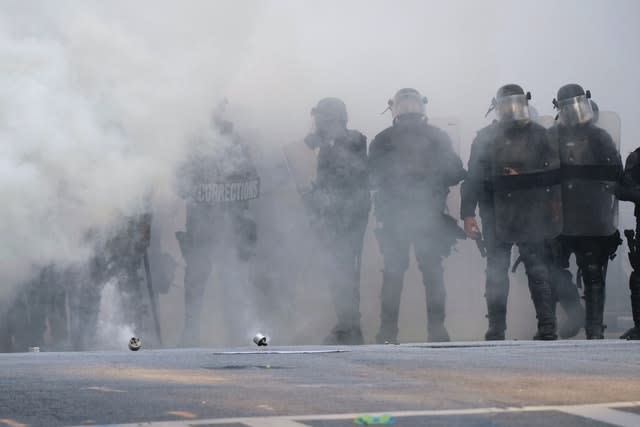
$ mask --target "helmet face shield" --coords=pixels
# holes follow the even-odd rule
[[[508,122],[528,122],[530,119],[530,115],[528,103],[528,96],[525,94],[517,94],[513,95],[503,96],[496,100],[496,105],[495,105],[498,121],[507,123]]]
[[[390,107],[394,119],[403,114],[416,114],[425,115],[425,100],[417,91],[411,90],[401,90],[396,94]]]
[[[557,101],[557,107],[559,110],[559,121],[566,126],[573,126],[590,122],[594,119],[594,113],[590,101],[586,95],[580,95],[578,96]]]

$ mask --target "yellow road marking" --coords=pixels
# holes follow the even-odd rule
[[[26,424],[21,423],[11,419],[0,419],[0,424],[3,424],[9,427],[28,427],[28,425]]]

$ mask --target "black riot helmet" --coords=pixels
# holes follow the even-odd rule
[[[559,110],[558,116],[561,123],[566,126],[573,126],[585,124],[594,120],[594,112],[590,102],[591,94],[589,90],[585,91],[579,84],[568,84],[561,87],[557,93],[557,97],[553,101],[554,107]]]
[[[527,124],[530,120],[530,114],[528,101],[532,98],[530,92],[525,93],[522,87],[516,84],[508,84],[499,88],[486,115],[493,110],[495,110],[499,122],[506,124]]]
[[[315,107],[311,110],[311,114],[314,120],[315,129],[320,135],[332,138],[339,137],[345,133],[348,120],[346,105],[342,100],[334,97],[328,97],[320,100]]]
[[[319,121],[336,121],[343,122],[345,126],[348,120],[347,110],[344,102],[338,98],[332,97],[328,97],[320,100],[316,106],[312,109],[311,113],[316,123]]]
[[[394,121],[400,116],[406,114],[413,114],[423,116],[425,113],[425,105],[427,102],[427,98],[421,95],[420,92],[412,88],[404,88],[397,91],[393,99],[388,100],[388,108],[391,110]]]

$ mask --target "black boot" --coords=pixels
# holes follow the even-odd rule
[[[580,296],[576,285],[572,282],[570,271],[563,270],[554,276],[554,286],[558,302],[560,306],[566,314],[566,319],[563,324],[559,326],[559,336],[564,339],[575,337],[580,331],[584,324],[585,312],[580,300]]]
[[[428,333],[428,342],[446,342],[450,341],[450,337],[444,323],[445,315],[444,300],[440,304],[437,305],[433,303],[427,304],[428,316],[428,323],[427,327]]]
[[[376,343],[380,344],[389,343],[397,343],[398,325],[400,299],[402,290],[404,273],[389,273],[383,272],[383,282],[381,292],[381,320],[380,329],[376,337]]]
[[[585,289],[586,320],[585,324],[586,339],[603,339],[605,326],[603,323],[603,316],[605,300],[605,291],[602,265],[594,264],[590,264],[582,269],[584,279]]]
[[[428,342],[450,342],[450,337],[446,328],[443,323],[432,323],[430,322],[428,326]]]
[[[331,331],[327,337],[323,340],[323,345],[351,345],[351,330],[347,328],[340,328],[339,326],[335,326]]]
[[[631,293],[631,305],[634,327],[625,332],[620,338],[630,340],[640,340],[640,273],[633,271],[630,276],[629,285]]]
[[[490,341],[505,340],[506,320],[506,305],[501,302],[492,301],[490,302],[487,298],[487,308],[488,312],[487,316],[489,324],[488,330],[485,334],[485,340]]]

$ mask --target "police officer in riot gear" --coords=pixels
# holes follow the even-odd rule
[[[544,240],[560,233],[561,223],[559,176],[559,162],[557,149],[548,141],[545,128],[530,120],[528,105],[529,96],[519,85],[509,84],[499,88],[489,111],[496,109],[497,121],[479,131],[472,145],[467,178],[461,188],[461,215],[467,237],[474,239],[482,238],[475,217],[476,205],[479,209],[487,254],[486,293],[489,327],[485,335],[485,340],[505,340],[507,303],[509,290],[508,272],[512,245],[517,244],[521,258],[525,265],[530,291],[538,319],[538,331],[533,339],[548,340],[557,339],[556,330],[555,300],[549,279],[549,272],[544,260],[545,252]]]
[[[633,202],[635,204],[634,215],[636,219],[636,230],[625,230],[625,236],[627,240],[629,248],[628,256],[632,269],[629,281],[632,315],[634,326],[624,333],[620,338],[631,340],[640,340],[640,149],[637,149],[626,158],[624,172],[620,184],[618,188],[617,195],[620,200]]]
[[[347,129],[347,111],[344,102],[336,98],[323,98],[312,111],[315,130],[304,139],[307,146],[317,152],[316,180],[306,198],[306,204],[313,218],[313,224],[323,248],[330,259],[331,264],[328,269],[330,289],[338,322],[325,340],[325,344],[362,344],[363,340],[360,323],[360,266],[364,234],[366,230],[370,208],[370,195],[368,185],[366,137],[358,131]]]
[[[590,93],[577,84],[567,84],[559,89],[553,105],[559,110],[557,124],[549,130],[549,139],[559,146],[562,181],[562,202],[564,222],[561,235],[555,240],[558,248],[552,277],[554,281],[570,281],[571,277],[568,271],[570,255],[574,253],[583,280],[586,316],[585,329],[587,339],[602,339],[604,330],[603,317],[605,297],[605,281],[608,259],[614,256],[620,241],[617,225],[617,203],[615,197],[615,187],[623,169],[618,150],[609,133],[594,124],[595,116],[589,99]]]
[[[389,103],[393,116],[393,125],[377,135],[369,147],[369,167],[374,195],[374,205],[377,224],[376,234],[384,260],[383,279],[381,294],[381,326],[376,338],[378,343],[397,342],[399,307],[404,275],[409,265],[410,247],[413,243],[419,268],[422,273],[426,294],[429,341],[449,341],[449,336],[444,324],[445,316],[445,291],[442,262],[449,253],[457,238],[464,238],[454,219],[445,214],[445,204],[450,187],[459,183],[464,177],[465,172],[459,157],[454,151],[449,136],[443,131],[429,124],[425,116],[425,100],[415,88],[400,89]]]
[[[185,289],[185,318],[182,345],[200,345],[200,327],[204,296],[208,279],[214,269],[222,282],[222,293],[233,294],[233,287],[241,286],[240,281],[248,280],[248,274],[242,275],[239,270],[248,271],[248,262],[254,254],[257,237],[257,227],[252,215],[249,201],[259,196],[259,178],[246,145],[233,135],[233,123],[221,119],[222,110],[215,113],[213,128],[194,143],[192,153],[179,171],[179,191],[186,204],[186,231],[175,232],[186,264],[184,283]],[[241,311],[240,302],[226,299],[225,304],[227,319],[232,315],[231,310]],[[232,331],[243,326],[228,321],[227,329]]]

